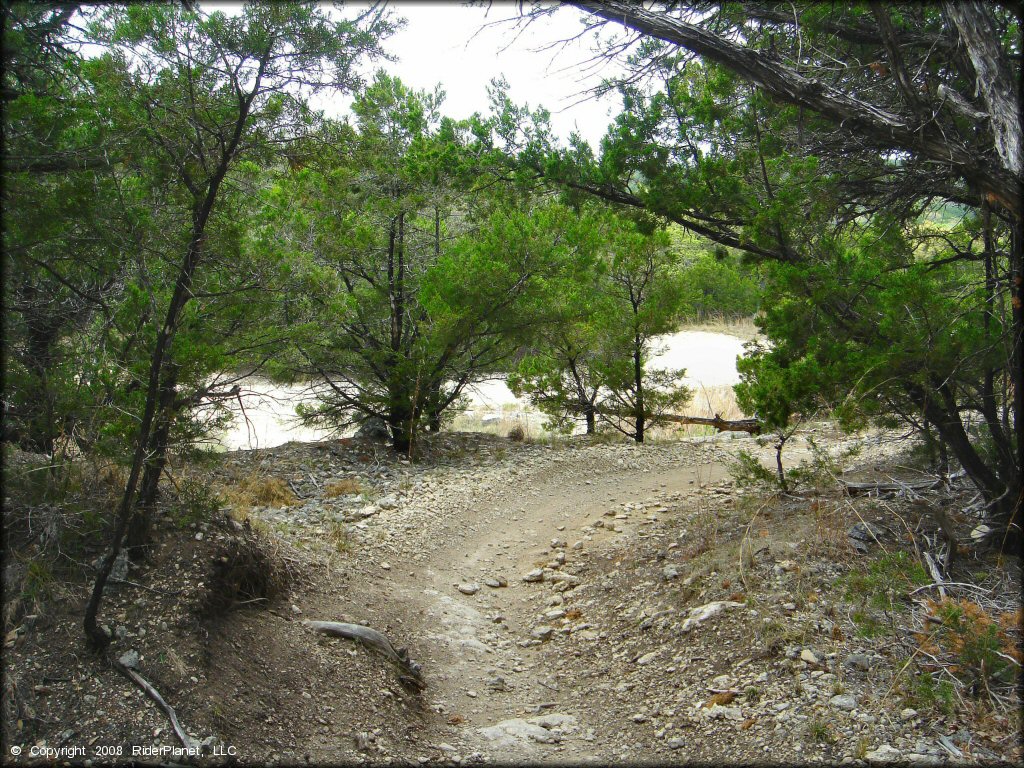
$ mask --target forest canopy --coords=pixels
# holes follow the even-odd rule
[[[1011,3],[823,4],[576,2],[523,8],[521,24],[542,24],[552,14],[579,13],[601,56],[618,60],[626,73],[603,83],[622,103],[599,146],[554,137],[547,111],[514,103],[500,79],[474,115],[446,116],[443,89],[418,91],[387,72],[387,39],[401,23],[385,6],[331,10],[316,4],[249,3],[236,15],[188,4],[84,5],[10,3],[3,5],[4,205],[4,440],[60,460],[82,451],[123,465],[127,478],[85,627],[95,645],[107,642],[94,620],[103,585],[123,544],[139,558],[152,546],[152,516],[170,453],[186,453],[223,421],[244,377],[259,373],[290,381],[315,381],[320,397],[303,418],[340,430],[379,417],[395,449],[414,456],[419,434],[442,429],[471,383],[501,375],[558,425],[594,432],[603,423],[642,443],[649,426],[687,407],[679,372],[651,368],[653,340],[691,318],[756,315],[763,337],[749,345],[736,395],[763,430],[784,433],[801,416],[822,411],[850,429],[872,423],[909,428],[975,483],[997,536],[1019,533],[1024,447],[1024,280],[1021,233],[1020,15]],[[331,117],[312,105],[319,91],[352,98],[350,114]]]

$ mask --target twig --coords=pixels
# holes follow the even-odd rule
[[[137,673],[119,661],[112,661],[114,667],[142,689],[160,708],[168,718],[176,735],[188,751],[196,748],[194,742],[180,724],[173,708],[166,702],[155,688]]]
[[[935,582],[935,586],[937,586],[939,593],[942,598],[946,598],[946,593],[944,585],[945,583],[937,565],[929,552],[926,551],[922,553],[925,560],[929,571]]]
[[[910,592],[909,595],[913,595],[925,590],[937,587],[941,588],[944,587],[949,588],[953,587],[973,589],[986,594],[991,594],[992,590],[981,587],[973,584],[960,582],[948,582],[942,581],[918,587]]]

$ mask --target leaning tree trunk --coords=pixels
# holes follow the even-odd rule
[[[152,522],[159,491],[159,483],[166,465],[167,453],[171,428],[176,414],[175,406],[178,366],[169,362],[166,366],[168,372],[161,382],[157,414],[147,450],[139,494],[126,534],[125,546],[132,560],[140,560],[148,553],[152,544]]]
[[[633,369],[635,393],[635,427],[634,438],[637,443],[643,443],[646,423],[643,383],[643,369],[641,353],[641,341],[638,335],[635,339],[633,359]]]

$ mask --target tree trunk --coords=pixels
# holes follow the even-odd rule
[[[592,435],[596,433],[596,408],[592,405],[586,408],[584,412],[586,423],[586,435]]]
[[[639,336],[635,336],[635,343],[633,357],[633,369],[635,393],[635,431],[634,438],[637,443],[643,443],[646,423],[643,383],[643,370],[641,352],[641,341]]]
[[[783,492],[787,493],[789,489],[784,470],[782,460],[782,453],[786,442],[788,438],[785,436],[779,436],[779,440],[776,444],[776,458],[777,474],[780,487]]]
[[[129,556],[136,561],[143,559],[149,552],[152,542],[152,520],[159,492],[159,483],[165,467],[170,433],[176,413],[175,404],[179,366],[169,361],[165,367],[167,373],[160,385],[158,409],[144,464],[138,499],[126,533],[125,546]]]
[[[988,109],[988,121],[992,131],[996,150],[1004,168],[1019,177],[1024,171],[1024,150],[1022,146],[1021,107],[1019,92],[1020,83],[1007,63],[995,22],[987,3],[976,0],[948,0],[944,5],[946,14],[955,24],[975,70],[976,84]]]

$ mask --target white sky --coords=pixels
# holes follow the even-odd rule
[[[491,79],[502,74],[509,83],[509,94],[514,104],[528,103],[531,109],[542,105],[551,112],[553,131],[564,140],[576,129],[595,149],[606,128],[619,104],[615,96],[582,99],[580,92],[599,83],[599,74],[586,75],[580,64],[590,58],[589,40],[578,41],[564,48],[542,51],[537,48],[574,36],[582,30],[579,11],[568,7],[529,25],[521,35],[512,22],[481,28],[485,23],[517,18],[517,3],[496,1],[490,7],[466,6],[450,1],[446,2],[392,2],[389,7],[408,20],[407,26],[387,41],[386,48],[400,58],[396,63],[383,65],[409,86],[429,90],[439,82],[447,94],[442,112],[454,118],[467,117],[475,111],[486,112],[488,107],[486,88]]]
[[[447,95],[441,113],[460,120],[476,111],[486,113],[489,107],[486,88],[493,78],[503,75],[509,84],[509,95],[514,103],[549,109],[553,131],[565,142],[575,129],[595,148],[619,106],[618,96],[584,97],[581,92],[599,84],[601,76],[610,76],[612,71],[579,66],[591,58],[589,37],[564,47],[545,51],[537,48],[573,37],[582,30],[581,13],[574,8],[564,8],[529,25],[521,34],[511,21],[481,29],[486,23],[518,18],[517,2],[496,0],[487,6],[465,6],[454,0],[414,2],[400,0],[387,3],[395,15],[407,18],[406,27],[385,41],[385,49],[397,57],[397,62],[378,62],[373,68],[382,68],[399,77],[409,87],[430,91],[439,83]],[[338,96],[331,101],[319,97],[314,102],[329,114],[338,115],[346,111],[351,99]],[[239,12],[241,3],[212,1],[200,4],[205,11]],[[364,4],[350,3],[354,9]]]

